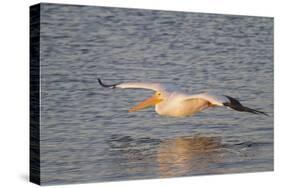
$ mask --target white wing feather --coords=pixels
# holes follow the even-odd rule
[[[228,98],[222,95],[218,95],[209,93],[200,93],[202,94],[188,95],[186,96],[185,99],[186,100],[200,98],[198,99],[203,99],[208,101],[212,104],[218,106],[224,106],[223,103],[228,102],[229,102]]]
[[[179,90],[179,89],[177,86],[168,84],[152,83],[139,82],[135,82],[122,83],[114,84],[104,84],[98,77],[98,83],[103,87],[112,88],[112,89],[116,88],[129,89],[147,89],[162,92],[169,92]]]
[[[154,83],[123,83],[116,85],[117,88],[128,89],[148,89],[156,91],[162,90],[164,89],[163,85]]]
[[[155,91],[164,92],[168,92],[178,90],[178,88],[172,85],[167,84],[151,83],[122,83],[115,86],[116,88],[129,89],[147,89]]]

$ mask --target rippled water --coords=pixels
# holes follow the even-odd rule
[[[48,184],[155,178],[195,175],[266,171],[273,170],[273,18],[159,11],[81,6],[69,6],[49,4],[41,4],[41,47],[40,51],[41,63],[41,178],[42,184]],[[156,114],[153,108],[129,114],[128,109],[138,102],[149,96],[153,92],[140,90],[112,90],[100,87],[96,80],[98,76],[108,83],[129,81],[166,82],[176,84],[190,93],[205,91],[214,91],[238,98],[247,106],[265,111],[271,116],[266,117],[219,108],[202,112],[192,117],[182,118],[161,117]]]

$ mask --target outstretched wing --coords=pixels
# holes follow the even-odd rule
[[[246,112],[252,113],[255,114],[262,114],[268,116],[268,114],[264,112],[257,110],[246,107],[241,104],[238,100],[234,98],[229,96],[225,96],[227,99],[228,97],[229,102],[224,103],[224,107],[225,106],[229,107],[237,111]]]
[[[98,80],[99,84],[103,87],[112,88],[112,89],[116,88],[129,89],[146,89],[156,91],[160,91],[164,92],[176,89],[174,86],[170,86],[169,84],[149,83],[141,82],[132,82],[124,83],[110,84],[112,85],[104,84],[98,77]]]
[[[224,95],[215,95],[207,93],[203,93],[203,94],[190,95],[185,98],[185,100],[199,99],[203,100],[208,101],[210,106],[223,106],[231,108],[237,111],[243,112],[247,112],[255,114],[262,114],[268,116],[268,114],[264,112],[246,107],[241,104],[238,100],[232,97]]]

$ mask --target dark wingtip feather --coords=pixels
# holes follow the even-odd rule
[[[116,85],[117,84],[110,85],[104,84],[99,77],[98,79],[97,79],[99,84],[103,87],[110,88],[114,89]]]
[[[232,97],[228,96],[226,96],[229,100],[231,102],[227,103],[224,103],[224,106],[227,106],[237,111],[244,112],[248,112],[254,114],[262,114],[266,116],[270,116],[267,113],[257,110],[249,108],[244,106],[236,99]]]
[[[99,84],[102,85],[101,79],[99,78],[97,78]]]
[[[243,106],[243,107],[245,110],[245,111],[256,114],[262,114],[266,116],[269,116],[267,113],[257,110],[246,107]]]

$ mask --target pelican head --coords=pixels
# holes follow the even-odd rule
[[[135,112],[148,107],[156,105],[160,103],[165,99],[165,95],[161,92],[157,91],[154,95],[141,102],[135,106],[130,109],[129,108],[129,112]]]

